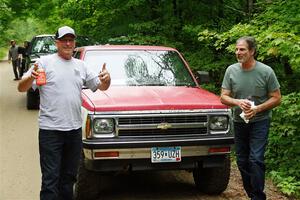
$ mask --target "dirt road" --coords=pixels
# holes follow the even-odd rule
[[[25,107],[25,103],[26,93],[18,93],[16,89],[17,82],[13,81],[13,77],[12,67],[6,62],[0,62],[0,159],[0,200],[39,200],[40,181],[41,177],[39,166],[37,134],[38,127],[37,122],[38,111],[28,111]],[[130,175],[123,175],[109,178],[105,181],[106,185],[99,200],[149,200],[153,199],[160,200],[237,200],[245,200],[247,199],[242,188],[239,174],[234,166],[233,168],[229,186],[225,192],[218,196],[208,196],[197,192],[194,186],[192,174],[185,171],[177,172],[165,172],[141,173]],[[269,200],[289,200],[277,192],[270,182],[267,182],[266,189]]]

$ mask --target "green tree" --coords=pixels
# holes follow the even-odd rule
[[[264,3],[269,2],[267,8],[254,15],[253,19],[247,23],[239,23],[231,28],[229,31],[222,32],[212,31],[207,29],[199,33],[199,40],[210,48],[218,52],[226,52],[233,55],[236,38],[237,39],[242,36],[249,35],[253,36],[257,39],[258,45],[258,57],[257,59],[273,66],[275,70],[283,80],[284,93],[288,93],[294,90],[299,91],[299,83],[296,79],[300,71],[300,39],[299,35],[300,25],[300,16],[299,12],[300,5],[300,1],[291,1],[276,0],[272,1],[259,1],[259,3]]]
[[[5,36],[4,31],[6,30],[7,26],[9,23],[12,16],[10,11],[11,11],[10,7],[7,4],[7,0],[0,0],[0,36],[0,58],[3,58],[5,55],[4,50],[5,52],[5,48],[8,44],[9,39]]]

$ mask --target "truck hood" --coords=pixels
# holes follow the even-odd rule
[[[96,92],[92,92],[91,90],[87,89],[82,90],[83,107],[90,111],[101,112],[106,111],[135,111],[158,110],[178,110],[201,109],[223,109],[228,107],[221,103],[219,97],[214,94],[200,88],[167,86],[168,87],[156,86],[133,86],[111,86],[108,90],[104,91],[97,90]]]

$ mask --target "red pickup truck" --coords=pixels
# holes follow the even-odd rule
[[[112,82],[110,88],[106,91],[96,91],[94,94],[91,90],[83,88],[82,93],[82,113],[84,121],[83,128],[83,156],[75,189],[76,199],[94,199],[100,194],[101,178],[102,174],[124,171],[153,170],[187,170],[193,172],[194,182],[199,191],[211,194],[219,194],[227,188],[230,174],[230,160],[229,155],[233,141],[230,109],[219,101],[219,97],[201,88],[199,84],[204,76],[195,77],[181,54],[174,48],[155,46],[105,45],[80,47],[75,50],[74,57],[86,61],[92,70],[99,72],[104,62],[111,75]]]

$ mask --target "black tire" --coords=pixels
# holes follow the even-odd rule
[[[200,166],[193,171],[193,176],[195,184],[198,190],[204,193],[212,195],[217,195],[223,192],[227,187],[229,182],[230,176],[230,170],[231,164],[230,157],[225,155],[223,165],[222,167],[206,168],[202,168],[204,167]]]
[[[84,167],[84,162],[82,158],[81,160],[77,177],[77,181],[75,184],[74,190],[74,194],[75,200],[96,200],[100,193],[100,174],[96,172],[88,170]]]
[[[38,89],[34,90],[33,89],[29,89],[27,92],[27,103],[26,105],[28,110],[35,110],[39,109],[40,100],[39,96],[39,92]]]

